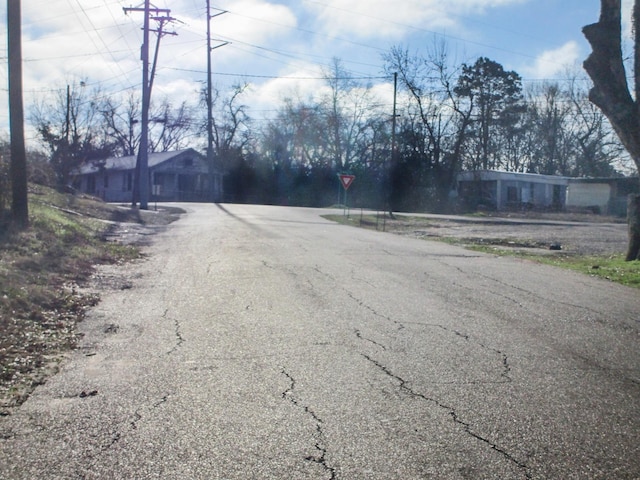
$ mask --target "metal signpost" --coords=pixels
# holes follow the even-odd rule
[[[355,179],[355,175],[342,174],[338,174],[339,179],[342,186],[344,190],[344,209],[346,212],[347,206],[347,191],[352,184]]]

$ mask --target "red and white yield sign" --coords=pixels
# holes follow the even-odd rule
[[[355,179],[355,175],[339,174],[339,178],[342,185],[345,191],[349,188]]]

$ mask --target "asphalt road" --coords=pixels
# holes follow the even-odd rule
[[[147,260],[134,265],[102,269],[95,282],[111,288],[81,326],[85,337],[60,371],[11,415],[0,419],[0,479],[351,479],[627,479],[640,477],[640,296],[636,290],[517,259],[484,255],[441,243],[336,225],[320,218],[318,210],[234,205],[187,205],[188,214],[152,239]]]

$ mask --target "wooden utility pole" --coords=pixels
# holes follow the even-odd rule
[[[145,210],[148,209],[149,191],[148,152],[148,123],[150,98],[149,85],[149,30],[150,0],[145,0],[144,7],[143,43],[141,51],[141,59],[143,64],[142,83],[142,116],[141,120],[142,126],[139,157],[140,161],[139,176],[139,182],[140,208]]]
[[[211,19],[228,12],[223,11],[211,16],[210,0],[207,0],[206,4],[207,12],[207,90],[206,94],[207,110],[207,135],[208,139],[207,150],[207,162],[210,174],[209,177],[211,192],[213,201],[218,201],[217,196],[217,191],[214,160],[213,149],[213,122],[212,75],[212,61],[211,54],[212,50],[228,44],[228,42],[224,42],[214,47],[211,46]]]
[[[28,198],[26,152],[24,134],[24,116],[22,78],[21,18],[21,5],[20,0],[7,0],[8,63],[8,76],[10,123],[10,148],[11,156],[10,171],[12,191],[12,205],[11,210],[13,223],[23,229],[29,226],[28,212]]]
[[[391,137],[391,163],[388,174],[389,181],[388,202],[389,215],[392,219],[394,218],[392,200],[393,190],[394,172],[397,167],[396,144],[396,129],[397,107],[397,72],[394,72],[393,79],[394,79],[393,98],[392,128]]]
[[[159,39],[165,32],[162,31],[162,27],[165,22],[174,20],[170,16],[170,10],[151,7],[150,0],[144,0],[144,8],[124,8],[125,14],[131,11],[144,12],[143,37],[143,43],[141,49],[141,59],[143,64],[142,81],[142,101],[141,124],[141,136],[139,150],[136,165],[136,186],[139,193],[140,209],[148,210],[149,192],[149,183],[148,150],[149,114],[150,102],[153,79],[153,73],[150,79],[149,64],[149,51],[150,19],[160,22],[160,28],[156,31],[158,35],[158,41],[156,45],[156,52],[154,57],[153,72],[155,72],[159,47]],[[152,11],[155,16],[151,17]]]

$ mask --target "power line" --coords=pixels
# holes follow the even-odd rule
[[[343,77],[331,77],[323,76],[319,77],[307,76],[293,76],[271,75],[259,75],[222,72],[212,72],[213,75],[222,76],[231,76],[249,78],[276,79],[308,80],[325,80],[329,78],[337,80],[364,80],[387,79],[392,78],[389,76],[371,76],[355,77],[351,76]],[[206,74],[207,72],[202,70],[178,68],[176,67],[164,67],[164,69],[169,70],[183,71],[188,72]]]
[[[122,74],[124,75],[124,72],[115,56],[111,50],[109,46],[98,32],[98,30],[88,14],[85,9],[80,2],[80,0],[75,0],[78,6],[82,12],[93,29],[94,32],[100,40],[106,51],[110,55],[112,59],[115,63]],[[96,48],[97,51],[101,51],[95,43],[91,34],[87,31],[89,37]],[[71,5],[71,0],[68,0],[70,7]]]

